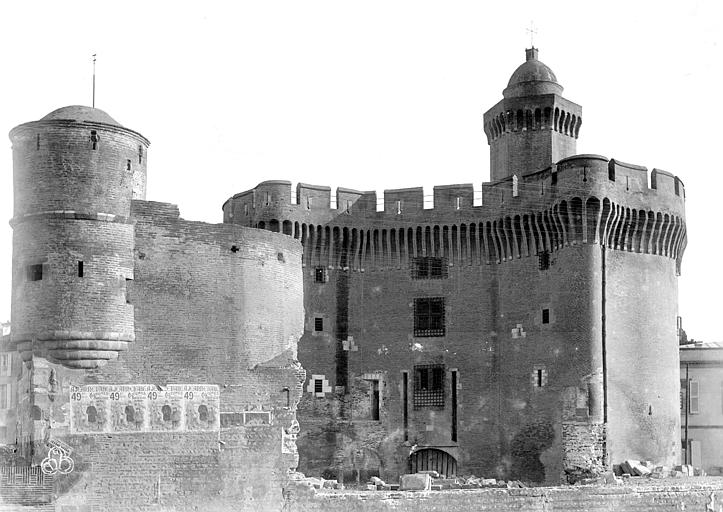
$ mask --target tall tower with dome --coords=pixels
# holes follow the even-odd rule
[[[381,202],[376,192],[338,188],[333,209],[330,187],[298,183],[293,202],[290,182],[267,181],[229,198],[223,206],[224,222],[281,232],[303,243],[305,331],[299,345],[299,359],[308,372],[298,412],[302,429],[299,437],[300,469],[306,473],[354,480],[376,474],[392,480],[402,472],[431,469],[447,475],[470,474],[552,483],[595,475],[628,458],[676,464],[680,453],[678,396],[677,279],[686,242],[683,181],[672,174],[593,154],[576,155],[582,107],[562,97],[563,89],[552,70],[538,59],[538,49],[528,48],[525,60],[512,74],[499,102],[484,114],[484,128],[490,147],[490,181],[482,184],[482,204],[475,203],[472,183],[434,186],[432,208],[427,207],[422,186],[385,191]]]

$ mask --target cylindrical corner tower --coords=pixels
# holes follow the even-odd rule
[[[504,99],[484,114],[484,128],[490,147],[490,165],[491,181],[497,181],[513,175],[525,174],[544,169],[558,161],[576,154],[576,142],[581,124],[581,107],[562,97],[563,89],[550,68],[537,59],[538,51],[535,47],[526,50],[526,61],[512,74],[507,87],[503,92]]]
[[[127,282],[133,279],[134,228],[130,219],[131,199],[145,199],[147,139],[134,131],[124,128],[102,110],[81,106],[70,106],[56,110],[38,121],[22,124],[11,131],[14,171],[13,261],[12,306],[13,337],[27,361],[33,354],[49,358],[71,368],[95,368],[116,357],[134,338],[134,307],[127,302]]]

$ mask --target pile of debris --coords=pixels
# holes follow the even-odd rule
[[[450,477],[441,476],[438,471],[421,471],[416,473],[401,475],[399,480],[399,484],[388,484],[379,478],[372,477],[366,487],[367,490],[433,491],[437,490],[456,489],[491,488],[522,488],[527,486],[519,481],[509,481],[499,480],[492,478],[482,478],[474,476]]]
[[[623,478],[640,477],[646,477],[659,479],[664,478],[677,478],[685,476],[706,476],[705,471],[699,468],[696,468],[691,465],[680,465],[673,467],[656,465],[649,461],[642,461],[629,459],[618,465],[613,465],[614,474]]]

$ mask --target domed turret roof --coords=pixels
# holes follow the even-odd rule
[[[122,125],[116,121],[104,111],[96,108],[78,105],[73,105],[57,109],[43,117],[40,121],[59,120],[67,120],[79,122],[89,122],[102,123],[122,127]]]
[[[557,83],[557,78],[551,69],[546,65],[537,59],[538,53],[538,49],[534,48],[526,49],[526,61],[515,70],[510,79],[507,88],[502,92],[505,98],[545,94],[561,94],[563,90],[562,86]]]

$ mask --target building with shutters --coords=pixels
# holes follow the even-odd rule
[[[681,398],[680,402],[681,416],[682,463],[703,469],[708,475],[723,475],[723,342],[694,342],[680,346],[680,356]]]
[[[307,373],[298,413],[302,429],[299,437],[300,469],[306,473],[353,481],[377,474],[388,480],[408,471],[433,469],[445,474],[470,474],[553,483],[587,477],[631,457],[671,465],[680,458],[679,364],[677,338],[677,281],[686,240],[683,182],[670,173],[591,154],[575,154],[582,123],[582,107],[562,96],[563,88],[533,47],[512,75],[500,101],[483,114],[483,128],[490,147],[491,181],[482,183],[482,202],[475,201],[472,183],[434,186],[432,205],[425,204],[422,186],[384,191],[382,201],[375,192],[338,188],[332,205],[330,187],[299,183],[294,194],[288,181],[267,181],[229,198],[223,206],[223,222],[282,233],[303,243],[305,329],[298,356]]]

